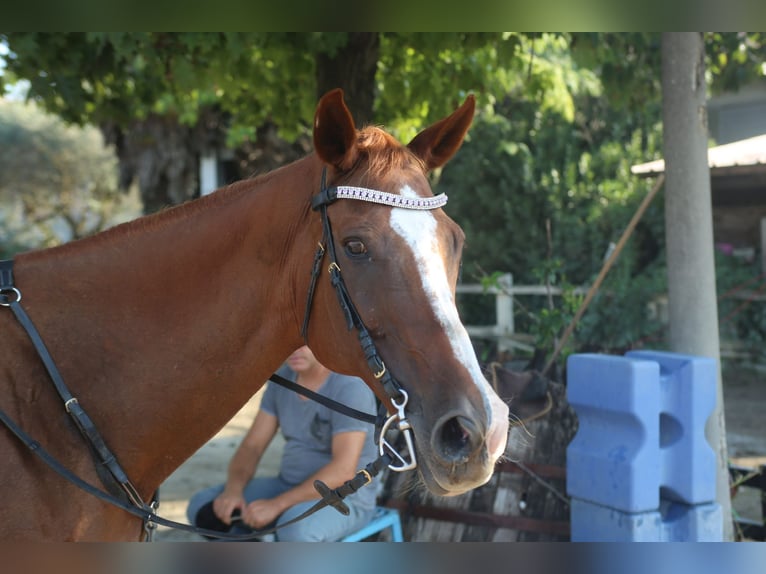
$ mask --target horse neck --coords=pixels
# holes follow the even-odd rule
[[[154,488],[235,414],[278,366],[300,344],[299,325],[313,250],[321,228],[311,211],[309,182],[319,181],[318,162],[307,158],[253,182],[242,182],[215,195],[121,227],[90,239],[17,259],[17,281],[32,306],[30,311],[69,385],[86,407],[130,475],[145,478],[146,488]]]

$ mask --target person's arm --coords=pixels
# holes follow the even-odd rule
[[[361,431],[338,432],[332,439],[332,458],[330,462],[297,486],[271,499],[256,500],[248,504],[242,515],[245,522],[254,528],[262,528],[273,521],[286,510],[298,503],[319,498],[319,495],[313,485],[314,481],[318,479],[324,482],[331,488],[336,488],[348,480],[354,477],[358,468],[360,456],[364,446],[367,432]]]
[[[277,431],[278,423],[277,417],[263,410],[259,410],[249,430],[233,456],[228,466],[227,479],[223,492],[214,500],[213,507],[216,516],[226,524],[230,524],[231,513],[238,509],[243,512],[246,505],[243,493],[245,487],[254,475],[261,458]]]

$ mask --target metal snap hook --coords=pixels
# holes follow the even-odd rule
[[[402,396],[400,404],[393,397],[391,400],[392,405],[396,408],[397,412],[389,417],[383,425],[380,433],[379,446],[379,455],[384,455],[386,451],[396,460],[387,466],[394,472],[402,472],[416,468],[417,464],[411,427],[410,423],[406,419],[404,410],[408,400],[408,394],[403,389],[399,389]],[[391,426],[396,421],[398,421],[397,427],[403,435],[405,440],[406,452],[401,454],[396,450],[395,446],[386,440],[385,436]]]

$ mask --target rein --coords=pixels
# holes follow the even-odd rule
[[[0,264],[0,306],[9,307],[30,338],[64,405],[66,412],[70,415],[79,431],[83,436],[97,462],[96,469],[103,484],[122,501],[127,501],[135,507],[148,511],[156,507],[156,500],[149,504],[144,502],[137,490],[131,482],[88,415],[68,389],[38,331],[20,303],[22,296],[20,290],[15,286],[13,276],[13,260],[2,260]],[[3,422],[19,437],[19,433],[10,426],[8,416],[0,410]],[[32,451],[37,452],[42,448],[38,444]]]
[[[325,406],[347,415],[375,425],[380,456],[339,487],[332,489],[318,479],[313,484],[322,498],[301,515],[280,526],[264,530],[254,530],[252,534],[235,535],[197,527],[163,518],[156,513],[159,503],[155,494],[149,504],[143,500],[90,418],[66,385],[38,331],[20,303],[23,296],[13,279],[13,260],[0,260],[0,306],[9,308],[28,335],[67,411],[85,440],[96,462],[96,470],[107,491],[98,488],[80,478],[49,453],[0,409],[0,421],[28,448],[55,472],[82,490],[143,520],[145,540],[151,540],[156,527],[160,525],[205,536],[230,540],[251,540],[303,519],[327,506],[331,506],[346,516],[350,511],[343,499],[367,484],[386,467],[397,472],[414,469],[417,465],[411,429],[405,413],[408,397],[406,392],[386,368],[360,315],[354,305],[344,281],[338,263],[327,207],[338,199],[352,199],[408,209],[427,210],[443,207],[447,199],[445,195],[426,198],[410,198],[371,189],[343,186],[326,188],[326,167],[322,173],[320,192],[312,200],[312,208],[321,212],[323,236],[314,258],[301,335],[306,340],[315,286],[321,272],[321,264],[327,251],[330,261],[328,271],[349,330],[356,328],[364,356],[375,378],[380,382],[396,412],[386,419],[386,408],[382,405],[378,417],[362,412],[311,391],[276,374],[271,375],[270,380],[319,402]],[[407,452],[401,455],[385,436],[394,423],[405,439]]]
[[[17,425],[0,409],[0,419],[18,439],[53,470],[62,477],[87,493],[101,500],[142,519],[146,536],[145,540],[150,542],[157,526],[163,526],[203,536],[235,541],[244,541],[256,539],[304,519],[326,506],[331,506],[343,514],[348,515],[350,511],[342,499],[369,483],[391,460],[388,456],[381,457],[369,464],[352,479],[335,489],[330,489],[321,481],[317,480],[314,485],[322,497],[319,501],[300,515],[277,527],[237,535],[199,527],[163,518],[156,513],[160,503],[155,500],[149,505],[137,506],[100,489],[81,479],[52,456]]]
[[[109,492],[100,489],[83,480],[62,464],[22,429],[0,408],[0,420],[24,445],[60,476],[84,491],[143,520],[146,540],[151,540],[156,527],[160,525],[205,536],[231,540],[251,540],[302,520],[326,506],[331,506],[346,516],[351,512],[342,499],[368,484],[383,469],[390,464],[396,454],[381,453],[380,457],[358,472],[355,476],[336,489],[331,489],[319,479],[314,482],[314,486],[321,496],[319,501],[299,516],[277,527],[263,530],[255,530],[248,534],[236,535],[197,527],[163,518],[156,513],[159,505],[156,494],[148,505],[140,496],[88,415],[68,389],[38,331],[20,303],[22,297],[21,292],[13,283],[13,260],[1,260],[0,265],[0,306],[9,307],[30,338],[64,404],[65,409],[72,417],[98,463],[96,469],[100,479]],[[357,410],[311,391],[274,373],[271,378],[274,382],[287,387],[346,415],[375,424],[379,418]]]

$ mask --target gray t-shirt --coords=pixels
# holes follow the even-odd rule
[[[359,463],[360,470],[379,456],[374,441],[374,426],[337,412],[274,383],[268,381],[260,408],[277,417],[285,442],[280,468],[280,477],[288,483],[298,485],[332,460],[332,438],[336,433],[352,431],[365,431],[367,435]],[[366,413],[375,414],[376,406],[374,395],[361,378],[332,373],[317,392],[343,404]],[[371,483],[347,498],[360,507],[374,507],[380,485],[380,475]],[[292,381],[296,381],[296,374],[285,365],[278,370],[278,374]]]

